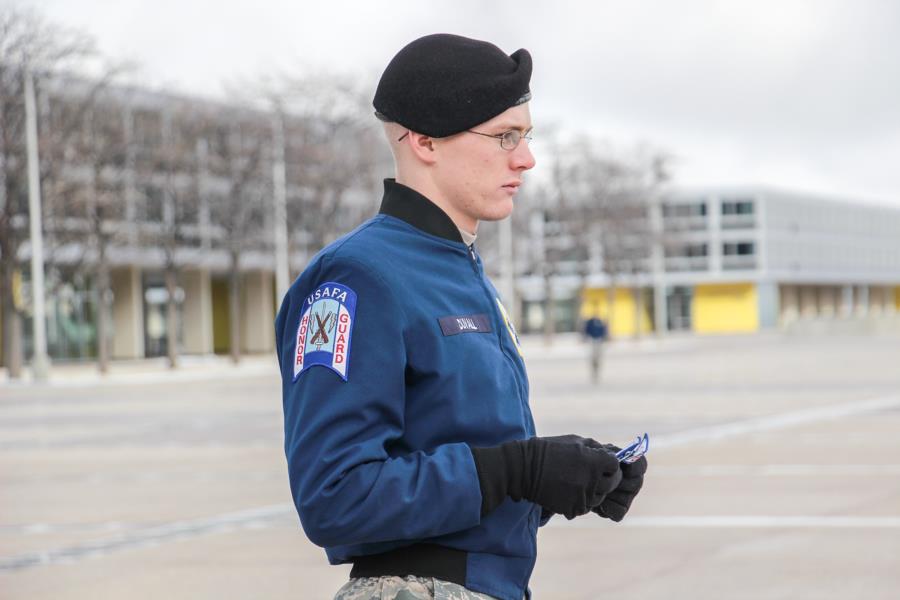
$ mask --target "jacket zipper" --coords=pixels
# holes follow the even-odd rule
[[[519,370],[513,357],[512,358],[503,343],[503,330],[507,326],[499,312],[497,305],[497,299],[493,297],[488,287],[485,283],[483,272],[479,268],[473,242],[473,244],[467,246],[472,263],[473,269],[485,294],[487,297],[491,306],[491,314],[495,316],[496,320],[500,321],[498,329],[498,342],[502,353],[508,362],[513,371],[518,388],[520,399],[520,407],[522,411],[526,431],[528,431],[530,424],[533,424],[533,419],[526,403],[526,396],[523,383],[519,374]]]
[[[499,314],[496,298],[492,298],[490,291],[484,281],[484,276],[478,266],[474,243],[467,246],[473,269],[491,305],[491,314],[496,316],[500,323],[498,330],[498,341],[501,351],[513,372],[518,388],[520,399],[520,407],[526,432],[530,429],[534,430],[534,424],[533,417],[526,401],[525,383],[520,380],[519,371],[514,358],[510,356],[503,344],[503,328],[508,326],[503,321],[503,316]],[[538,507],[536,517],[529,522],[529,528],[532,532],[532,553],[536,556],[536,538],[540,515],[540,511]],[[535,565],[534,559],[528,573],[525,578],[526,597],[531,598],[530,591],[527,586]]]

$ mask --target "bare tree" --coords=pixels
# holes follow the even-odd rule
[[[97,303],[97,359],[99,372],[107,372],[110,356],[109,332],[112,320],[111,309],[110,249],[116,244],[122,242],[127,232],[120,227],[125,219],[124,192],[124,172],[126,168],[126,148],[128,141],[125,118],[113,104],[94,105],[88,116],[89,142],[84,149],[84,157],[90,165],[90,194],[87,198],[88,246],[92,249],[91,271],[94,275]]]
[[[197,219],[199,203],[199,181],[197,159],[197,144],[203,125],[202,115],[186,102],[172,99],[172,104],[162,110],[145,113],[140,127],[144,137],[140,155],[136,161],[138,177],[143,183],[144,202],[156,204],[160,209],[158,223],[142,225],[144,240],[161,251],[163,258],[164,283],[167,295],[166,308],[166,353],[169,367],[173,369],[178,367],[179,334],[179,288],[178,283],[182,266],[181,250],[195,242],[198,235]],[[157,193],[159,197],[146,197]]]
[[[98,368],[101,373],[107,372],[110,358],[111,308],[110,251],[113,246],[128,240],[127,232],[121,228],[125,220],[125,178],[129,142],[125,90],[109,88],[108,79],[101,82],[81,78],[61,77],[47,81],[45,119],[48,131],[42,151],[44,226],[46,230],[47,267],[58,275],[49,279],[47,293],[52,296],[75,275],[82,274],[90,280],[94,302]],[[69,135],[61,136],[60,131],[68,131]]]
[[[234,127],[217,135],[218,159],[225,165],[217,175],[228,182],[229,190],[227,197],[217,199],[215,221],[223,230],[231,266],[229,280],[232,361],[238,361],[241,344],[239,326],[241,297],[239,287],[241,256],[248,250],[277,251],[273,227],[285,226],[280,222],[276,196],[281,189],[285,193],[289,256],[298,254],[304,258],[371,215],[378,201],[377,169],[389,160],[367,100],[358,83],[334,73],[316,75],[282,74],[229,86],[229,96],[240,101],[241,107],[235,108]]]
[[[389,159],[367,97],[355,81],[331,74],[322,76],[286,77],[280,88],[280,105],[285,115],[285,152],[288,187],[288,214],[293,247],[297,247],[307,256],[373,213],[379,199],[379,170]]]
[[[655,237],[650,225],[650,205],[660,186],[668,180],[668,156],[657,150],[641,147],[623,156],[588,143],[573,144],[566,152],[556,151],[547,197],[546,220],[553,229],[548,232],[546,263],[541,267],[545,280],[545,300],[550,311],[553,304],[551,277],[562,272],[577,274],[584,290],[588,274],[599,264],[610,282],[607,293],[610,320],[614,311],[617,284],[627,276],[631,284],[636,314],[635,333],[640,333],[644,299],[636,275],[650,271],[649,261]],[[554,332],[551,314],[545,323],[545,335],[549,341]]]
[[[97,62],[99,58],[92,38],[83,33],[50,24],[33,12],[5,8],[0,10],[0,304],[3,310],[3,356],[10,378],[21,376],[22,360],[22,320],[23,302],[14,294],[16,278],[22,267],[20,254],[28,229],[24,93],[24,77],[29,71],[34,75],[42,116],[47,114],[47,89],[54,79]],[[82,115],[95,99],[95,94],[90,93],[52,128],[39,124],[39,142],[42,152],[40,171],[42,186],[61,179],[59,163],[47,157],[52,154],[48,148],[80,132],[82,128]],[[102,89],[115,69],[104,68],[92,89]]]
[[[209,132],[215,141],[209,151],[212,161],[211,173],[227,183],[227,193],[217,198],[211,207],[211,219],[221,230],[222,245],[228,252],[229,264],[230,355],[232,362],[239,363],[242,345],[241,332],[239,325],[241,312],[240,278],[241,256],[250,249],[266,249],[268,236],[265,229],[267,202],[271,195],[271,164],[270,160],[271,136],[267,115],[246,109],[228,111],[226,120],[229,124]]]

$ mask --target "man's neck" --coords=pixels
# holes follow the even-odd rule
[[[418,178],[405,176],[398,172],[396,175],[396,182],[412,189],[427,198],[447,214],[459,230],[473,236],[477,234],[478,221],[470,219],[459,213],[439,190],[430,179],[424,178]]]

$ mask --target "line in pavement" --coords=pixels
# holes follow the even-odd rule
[[[43,552],[31,553],[0,559],[0,572],[69,561],[77,559],[174,539],[179,539],[241,527],[247,527],[292,515],[293,507],[288,504],[279,504],[187,521],[180,521],[156,527],[138,530],[126,535]],[[718,425],[702,427],[654,437],[653,448],[675,447],[701,441],[720,440],[743,434],[778,429],[867,412],[900,407],[900,396],[889,396],[860,401],[802,410]],[[631,527],[877,527],[900,528],[900,517],[804,517],[733,516],[729,517],[635,517],[622,524]],[[606,523],[595,519],[579,519],[576,526],[584,526],[582,522],[598,526]],[[565,522],[560,519],[554,519],[557,524]]]
[[[799,516],[741,515],[721,515],[719,516],[662,516],[630,517],[617,524],[604,519],[588,518],[569,521],[559,518],[552,519],[547,526],[585,528],[616,527],[661,528],[770,528],[785,529],[789,528],[844,529],[900,529],[900,517],[863,517],[803,515]]]
[[[864,413],[900,407],[900,396],[892,395],[864,400],[800,410],[716,425],[706,426],[668,434],[664,434],[651,438],[651,449],[665,448],[682,446],[697,442],[717,441],[743,434],[780,429]]]
[[[294,507],[289,504],[277,504],[197,519],[173,522],[158,526],[141,529],[122,535],[46,551],[23,554],[0,559],[0,571],[11,571],[72,561],[79,559],[106,554],[113,551],[129,549],[177,539],[184,539],[200,535],[231,530],[237,528],[247,528],[264,526],[272,521],[284,518],[294,514]]]
[[[704,465],[653,465],[653,477],[683,477],[688,475],[698,477],[748,476],[761,477],[832,476],[875,476],[879,477],[892,476],[900,476],[900,464],[846,464],[842,465],[828,464],[764,464],[758,465],[736,464],[708,464]]]

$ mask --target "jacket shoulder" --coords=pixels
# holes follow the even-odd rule
[[[322,248],[310,261],[305,269],[294,283],[294,287],[299,286],[301,293],[306,293],[308,288],[324,281],[336,273],[354,278],[361,277],[368,280],[375,279],[380,280],[385,284],[391,279],[390,274],[392,270],[386,257],[391,251],[392,246],[396,246],[396,240],[392,240],[391,232],[387,229],[380,214],[363,223],[355,229]]]
[[[336,240],[321,250],[311,262],[310,267],[316,265],[320,268],[336,265],[357,266],[385,280],[391,280],[399,260],[403,260],[403,255],[416,250],[415,237],[389,220],[385,219],[383,215],[377,215],[364,223],[351,232]]]

